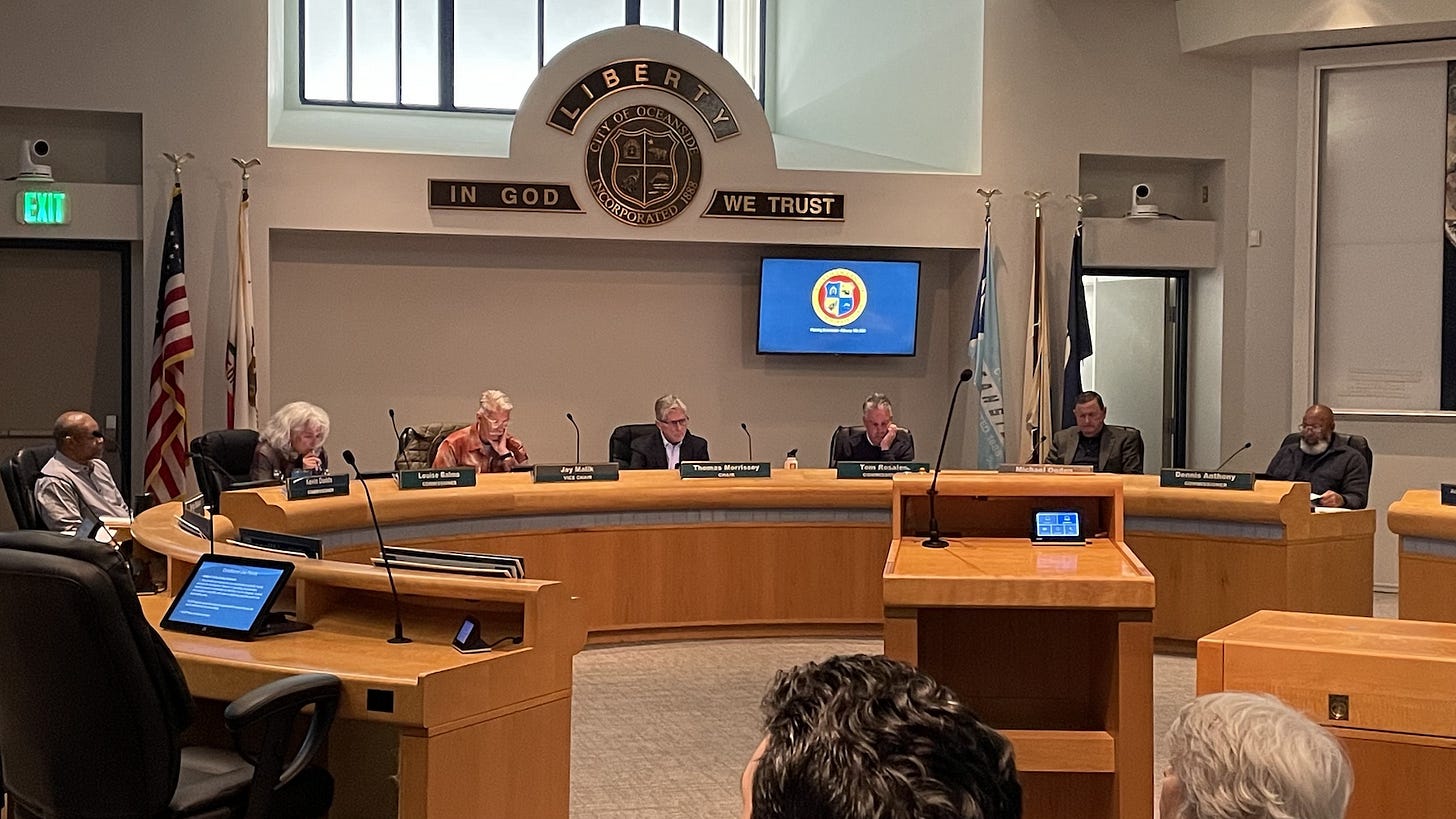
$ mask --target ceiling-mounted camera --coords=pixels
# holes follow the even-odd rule
[[[52,182],[53,178],[51,166],[42,162],[51,153],[51,147],[48,141],[42,138],[23,140],[20,151],[18,180]]]
[[[1161,215],[1157,204],[1148,201],[1152,193],[1152,186],[1146,183],[1136,183],[1133,188],[1133,201],[1129,216],[1135,218],[1156,218]]]

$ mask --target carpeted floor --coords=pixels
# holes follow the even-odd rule
[[[692,817],[736,818],[741,810],[740,776],[748,756],[761,738],[758,703],[775,670],[840,653],[878,653],[882,647],[878,640],[763,639],[681,642],[595,648],[583,651],[575,661],[572,764],[572,816],[576,819],[681,819]],[[1195,660],[1190,657],[1155,656],[1154,664],[1154,790],[1166,762],[1164,735],[1178,709],[1194,695]],[[1375,616],[1394,617],[1396,595],[1376,594]]]

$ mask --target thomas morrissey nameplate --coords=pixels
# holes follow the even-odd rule
[[[767,462],[723,462],[704,461],[700,462],[683,462],[678,465],[681,478],[766,478],[771,476],[771,464]]]
[[[603,464],[539,464],[532,467],[533,483],[549,483],[595,481],[615,481],[619,479],[619,465],[615,463]]]
[[[477,482],[477,474],[473,468],[434,468],[430,469],[404,470],[398,473],[397,482],[399,489],[431,489],[475,486]]]

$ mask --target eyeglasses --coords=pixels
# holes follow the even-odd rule
[[[72,438],[91,437],[101,439],[105,439],[105,433],[99,429],[90,432],[89,435],[74,435],[67,436]]]
[[[1308,424],[1300,424],[1298,428],[1300,432],[1309,431],[1321,431],[1327,428],[1325,425],[1319,424],[1312,425]]]
[[[679,420],[659,420],[658,423],[676,427],[685,427],[688,423],[689,419],[685,417]]]

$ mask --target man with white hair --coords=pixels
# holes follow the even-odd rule
[[[1240,692],[1219,692],[1198,697],[1183,707],[1168,732],[1169,765],[1162,779],[1159,814],[1164,819],[1343,819],[1353,786],[1350,762],[1337,739],[1324,728],[1271,695]]]
[[[906,462],[914,460],[914,443],[910,432],[897,426],[894,422],[892,404],[885,394],[876,392],[868,396],[862,404],[863,429],[843,428],[835,437],[835,461],[891,461]]]
[[[509,434],[508,430],[513,404],[503,392],[491,389],[482,393],[477,409],[475,423],[456,431],[445,438],[438,449],[433,466],[439,468],[472,467],[479,473],[496,473],[507,472],[516,467],[529,466],[529,456],[521,440]]]
[[[631,455],[629,469],[676,469],[682,461],[704,461],[709,459],[707,440],[689,432],[687,426],[689,420],[685,403],[674,394],[666,394],[655,401],[654,412],[658,431],[637,437],[630,442]]]

